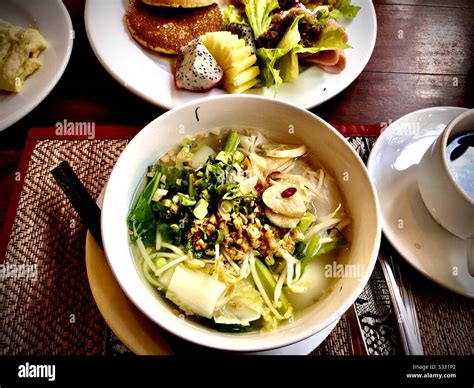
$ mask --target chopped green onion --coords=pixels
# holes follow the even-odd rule
[[[224,236],[223,232],[219,229],[218,231],[217,229],[217,237],[216,244],[219,244],[223,242],[224,240]]]
[[[306,211],[303,217],[300,221],[297,226],[297,228],[300,232],[304,233],[308,230],[311,225],[315,220],[315,216],[309,211]]]
[[[229,213],[232,211],[233,207],[233,205],[231,201],[225,200],[221,202],[221,207],[224,212]]]
[[[190,197],[194,197],[194,184],[193,186],[194,180],[194,176],[193,174],[189,174],[188,183],[189,188],[188,186],[189,195]]]
[[[244,160],[245,156],[243,153],[237,150],[236,150],[233,155],[232,158],[233,162],[239,164]]]
[[[202,198],[197,202],[197,203],[193,211],[194,216],[198,219],[202,219],[205,218],[208,213],[208,205],[207,201]]]
[[[316,256],[322,255],[330,252],[346,245],[347,241],[345,238],[340,238],[336,240],[323,245],[318,251],[315,255]]]
[[[320,244],[320,237],[318,234],[314,234],[316,235],[313,235],[308,245],[307,245],[305,257],[302,259],[301,264],[301,270],[304,271],[305,267],[309,264],[314,257]]]
[[[196,200],[192,199],[188,194],[178,193],[179,201],[180,204],[184,206],[193,206],[196,204]]]
[[[231,154],[237,149],[240,139],[239,135],[238,134],[235,130],[230,130],[229,134],[224,147],[223,150],[226,154]]]

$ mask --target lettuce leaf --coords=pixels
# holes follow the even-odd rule
[[[226,8],[225,7],[222,13],[223,13],[223,18],[224,26],[226,26],[231,23],[242,24],[247,24],[245,20],[242,16],[235,8],[232,4]]]
[[[351,4],[351,0],[339,0],[336,4],[333,10],[337,10],[344,17],[348,19],[353,19],[357,15],[361,8],[360,6],[355,6]]]
[[[272,49],[261,48],[257,50],[257,54],[261,62],[261,79],[266,87],[274,86],[275,95],[284,80],[291,79],[295,73],[299,71],[298,61],[294,57],[286,59],[282,62],[278,62],[295,47],[298,47],[301,37],[298,28],[298,22],[304,15],[299,15],[294,20],[278,44],[276,48]],[[296,53],[292,53],[291,55],[296,55]]]
[[[343,27],[331,27],[323,30],[319,39],[312,47],[303,47],[300,43],[301,37],[298,28],[298,23],[302,16],[298,16],[293,22],[275,49],[267,49],[261,48],[256,51],[261,63],[261,79],[266,87],[274,87],[275,95],[283,82],[293,82],[299,77],[299,68],[298,53],[316,53],[320,51],[344,49],[351,48],[351,46],[344,42],[345,36],[345,31]]]
[[[326,26],[329,19],[333,19],[336,20],[341,17],[341,12],[337,9],[332,9],[331,11],[329,6],[318,6],[314,8],[313,12],[317,17],[317,24],[321,26]]]
[[[254,38],[256,39],[265,32],[267,31],[271,23],[271,12],[279,7],[278,0],[245,0],[245,10],[247,17],[249,23],[254,33]]]
[[[276,63],[276,67],[280,70],[280,75],[284,82],[293,82],[297,80],[299,76],[299,62],[297,53],[294,48],[290,52],[285,55]]]
[[[304,47],[301,45],[299,45],[293,49],[298,53],[316,53],[320,51],[333,50],[352,48],[353,47],[344,42],[345,36],[345,31],[343,27],[331,27],[323,30],[319,39],[312,47]]]

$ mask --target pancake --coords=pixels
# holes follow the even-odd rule
[[[209,6],[197,8],[186,8],[154,7],[144,4],[137,0],[131,0],[125,16],[126,23],[132,37],[142,45],[154,51],[169,54],[177,54],[180,48],[188,43],[192,40],[207,32],[217,31],[222,28],[222,16],[218,4],[213,4]]]
[[[142,0],[143,3],[153,6],[164,7],[172,7],[176,8],[180,7],[185,8],[194,8],[206,6],[213,4],[216,0]]]

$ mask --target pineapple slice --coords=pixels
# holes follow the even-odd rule
[[[252,52],[251,46],[246,45],[245,39],[239,39],[238,36],[227,31],[220,31],[216,32],[209,32],[201,36],[200,39],[224,71],[224,80],[223,87],[230,93],[241,93],[249,89],[258,83],[259,68],[255,65],[257,61],[257,57]]]
[[[258,79],[254,79],[252,80],[247,82],[241,85],[237,86],[232,85],[228,84],[224,86],[227,91],[232,94],[239,94],[251,88],[256,85],[259,81]]]

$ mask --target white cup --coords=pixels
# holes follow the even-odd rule
[[[455,179],[449,166],[446,150],[449,139],[461,133],[468,131],[474,131],[474,109],[465,112],[452,120],[424,155],[418,167],[418,185],[421,196],[429,212],[438,223],[451,233],[464,240],[469,240],[468,259],[468,265],[469,273],[474,276],[474,261],[472,252],[474,244],[474,198],[470,197],[459,185]]]

